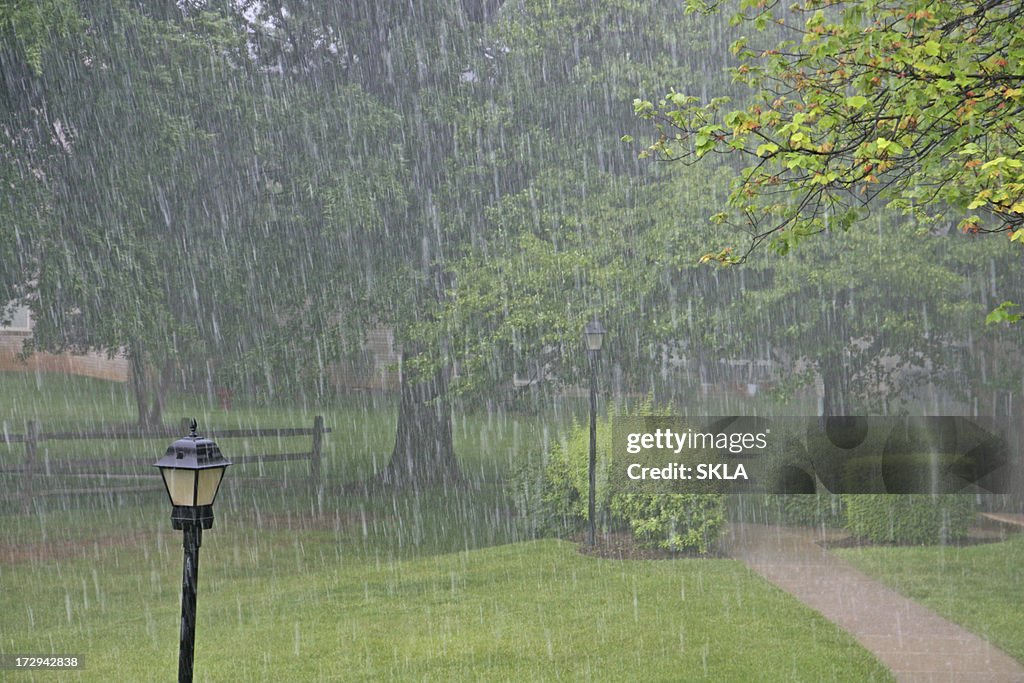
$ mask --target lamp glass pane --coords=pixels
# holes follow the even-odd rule
[[[221,481],[225,468],[219,467],[200,470],[198,472],[199,479],[197,488],[196,505],[212,505]]]
[[[173,505],[186,506],[198,505],[193,499],[195,489],[194,480],[199,471],[186,469],[162,468],[161,472]]]
[[[601,349],[603,338],[603,333],[585,333],[585,338],[587,347],[589,350],[596,351]]]

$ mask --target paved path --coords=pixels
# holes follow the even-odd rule
[[[1003,525],[1017,527],[1024,527],[1024,515],[1011,513],[981,513],[981,517]]]
[[[879,583],[814,543],[815,531],[805,531],[782,527],[747,524],[733,524],[725,539],[725,550],[730,556],[743,561],[753,570],[775,585],[790,593],[850,633],[892,671],[897,681],[914,683],[933,682],[983,682],[1024,681],[1024,667],[980,637],[969,632]]]

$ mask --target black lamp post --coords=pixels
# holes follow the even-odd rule
[[[192,683],[193,665],[199,549],[202,539],[202,530],[211,528],[213,523],[213,504],[226,468],[231,463],[224,458],[215,442],[196,434],[197,422],[192,418],[190,435],[176,441],[169,446],[165,454],[155,465],[160,469],[164,484],[173,507],[171,516],[172,528],[183,531],[184,557],[178,683]]]
[[[589,466],[588,515],[589,519],[588,546],[594,546],[596,542],[596,421],[597,387],[596,360],[602,345],[605,330],[601,324],[595,320],[587,324],[584,329],[584,337],[588,352],[588,357],[590,368],[590,433]]]

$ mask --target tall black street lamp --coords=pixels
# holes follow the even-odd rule
[[[599,322],[595,320],[587,324],[584,329],[584,337],[587,348],[590,368],[590,433],[589,466],[588,515],[589,519],[588,546],[594,546],[596,542],[596,441],[597,369],[597,357],[602,345],[605,330]]]
[[[197,421],[192,418],[190,435],[172,443],[162,458],[154,464],[160,469],[167,492],[173,507],[171,516],[172,528],[183,531],[184,557],[178,683],[191,683],[193,676],[193,666],[199,549],[202,539],[202,530],[211,528],[213,523],[213,504],[226,468],[231,463],[224,458],[215,442],[197,434]]]

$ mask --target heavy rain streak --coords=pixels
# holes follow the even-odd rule
[[[1024,485],[1019,468],[1024,385],[1021,250],[1024,246],[1024,57],[1020,3],[1001,0],[758,1],[644,0],[0,0],[0,681],[179,681],[838,680],[1024,680],[1024,631],[1019,627]]]

